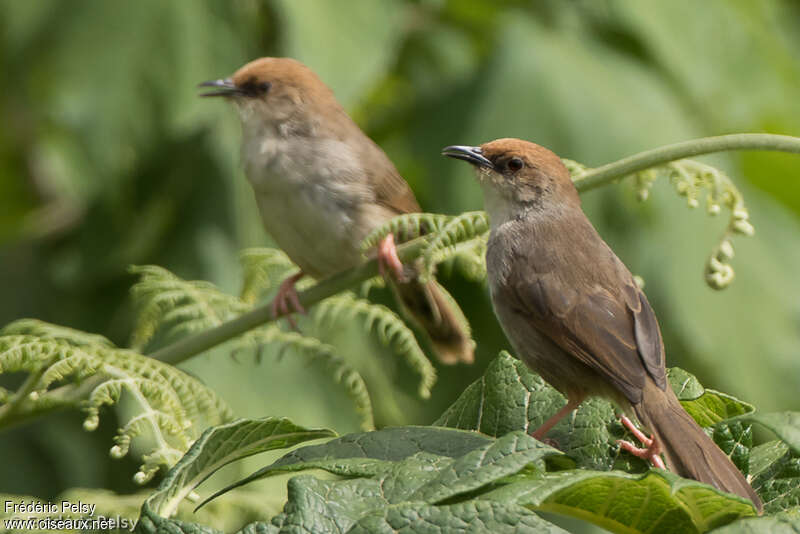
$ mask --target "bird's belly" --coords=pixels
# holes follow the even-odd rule
[[[266,192],[256,192],[259,209],[266,230],[284,252],[308,275],[319,278],[331,275],[358,264],[362,259],[354,220],[355,210],[345,207],[330,199],[325,199],[325,191],[315,191],[309,186]]]
[[[503,303],[493,299],[496,312],[502,326],[518,357],[547,382],[566,396],[601,396],[609,399],[621,406],[625,406],[621,395],[592,369],[554,343],[550,338],[533,326],[528,318]]]

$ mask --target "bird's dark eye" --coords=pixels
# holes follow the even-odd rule
[[[242,85],[240,89],[244,94],[248,96],[255,97],[260,96],[267,93],[271,87],[271,83],[266,81],[261,82],[251,79]]]
[[[523,161],[519,158],[515,157],[510,159],[507,163],[507,167],[511,172],[515,172],[521,169],[524,165]]]

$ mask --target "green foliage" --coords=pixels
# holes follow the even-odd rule
[[[485,250],[489,227],[485,212],[468,212],[455,216],[427,213],[416,213],[399,215],[373,230],[361,243],[362,250],[367,252],[377,245],[379,241],[391,233],[401,243],[422,236],[426,236],[427,242],[420,256],[421,269],[420,278],[425,281],[433,279],[436,266],[450,259],[455,259],[462,271],[468,278],[479,281],[485,280]]]
[[[357,298],[349,293],[342,293],[323,300],[314,307],[309,316],[309,321],[301,321],[301,326],[320,337],[282,330],[277,324],[271,323],[251,330],[231,342],[234,353],[253,348],[259,351],[266,347],[278,355],[290,353],[323,363],[335,381],[343,385],[362,418],[362,427],[374,428],[371,397],[363,378],[355,368],[339,355],[333,345],[325,341],[332,336],[333,327],[340,328],[346,324],[359,325],[363,333],[374,333],[377,340],[407,362],[420,376],[419,395],[427,399],[437,374],[412,332],[398,316],[387,307]],[[228,295],[207,282],[183,280],[162,268],[153,266],[137,267],[132,270],[142,276],[131,292],[139,307],[139,319],[133,342],[142,347],[161,331],[168,342],[178,336],[219,326],[223,322],[252,309],[258,299],[274,292],[281,281],[296,269],[282,252],[272,249],[248,249],[241,255],[244,274],[240,296]]]
[[[419,394],[421,398],[429,398],[436,379],[436,370],[420,347],[414,335],[392,310],[387,307],[358,298],[350,293],[344,293],[321,301],[312,311],[312,318],[318,322],[318,328],[324,326],[330,328],[355,319],[363,324],[366,331],[375,333],[382,344],[393,349],[394,353],[403,357],[409,366],[420,375]]]
[[[686,197],[688,208],[697,208],[699,204],[699,196],[705,192],[707,214],[714,216],[718,215],[723,205],[730,213],[728,226],[719,242],[714,248],[706,264],[705,279],[707,284],[714,289],[724,289],[732,283],[734,278],[734,270],[730,263],[734,255],[734,251],[731,239],[734,235],[753,236],[754,229],[749,220],[749,212],[744,204],[743,195],[726,174],[715,167],[692,160],[678,160],[663,166],[636,173],[633,178],[638,192],[639,199],[643,201],[648,198],[654,181],[659,174],[666,174],[678,194]]]
[[[534,513],[540,511],[575,517],[610,530],[625,533],[708,532],[719,527],[751,529],[742,532],[767,533],[776,525],[800,527],[797,514],[800,485],[789,486],[797,477],[796,467],[786,466],[788,447],[779,440],[752,449],[754,486],[764,500],[770,518],[747,519],[756,514],[749,501],[658,469],[635,475],[621,471],[609,458],[620,456],[615,443],[601,449],[592,441],[597,431],[583,432],[579,419],[586,426],[618,428],[613,411],[582,407],[570,421],[561,422],[551,434],[562,452],[529,437],[529,427],[550,413],[564,399],[520,362],[503,353],[432,427],[398,427],[343,436],[324,443],[297,449],[214,495],[210,499],[260,478],[319,469],[339,477],[332,480],[302,474],[289,480],[287,502],[283,511],[269,521],[253,523],[241,532],[286,532],[298,528],[315,532],[427,532],[433,529],[460,532],[563,532]],[[703,388],[691,374],[672,368],[669,381],[689,411],[701,421],[716,421],[716,428],[736,420],[735,413],[752,407],[731,397]],[[190,532],[200,526],[176,522],[152,499],[143,506],[139,532],[150,533],[159,528],[180,528]],[[204,471],[203,463],[216,464],[216,448],[198,444],[181,463],[183,470]],[[769,418],[776,429],[786,435],[796,431],[796,422],[788,416]],[[159,492],[179,495],[166,479]]]
[[[91,431],[98,427],[100,409],[106,405],[116,405],[124,395],[135,405],[133,413],[117,432],[111,452],[112,458],[127,456],[132,439],[142,436],[151,442],[142,455],[144,462],[134,477],[137,483],[143,484],[152,478],[161,466],[171,466],[179,459],[204,428],[231,419],[231,411],[217,395],[194,378],[175,368],[129,350],[116,348],[105,338],[34,320],[21,320],[12,323],[0,330],[0,370],[4,373],[22,372],[28,376],[16,392],[3,391],[4,402],[0,410],[0,424],[8,425],[42,411],[59,407],[74,408],[80,405],[86,413],[84,428]]]
[[[9,82],[0,96],[0,109],[7,125],[0,134],[0,325],[22,317],[40,317],[115,340],[60,331],[92,352],[107,344],[112,352],[131,338],[134,317],[125,298],[131,283],[127,265],[162,265],[186,279],[208,280],[231,295],[238,290],[236,251],[266,243],[251,191],[237,164],[239,131],[230,108],[196,98],[195,83],[227,75],[245,61],[263,55],[298,57],[318,72],[365,131],[386,150],[426,210],[451,214],[480,208],[480,192],[465,169],[439,157],[439,148],[454,143],[478,143],[502,136],[525,137],[592,166],[647,148],[683,139],[736,131],[800,132],[798,8],[791,0],[698,3],[689,1],[613,0],[606,2],[440,2],[356,0],[345,4],[287,0],[176,3],[147,0],[119,3],[39,1],[0,4],[0,62]],[[796,247],[800,199],[800,159],[756,152],[701,160],[735,179],[759,232],[758,239],[735,241],[737,258],[731,262],[731,222],[709,220],[675,200],[669,180],[657,180],[647,203],[635,203],[628,187],[610,187],[583,196],[584,207],[599,231],[634,272],[644,277],[664,334],[669,362],[695,370],[704,382],[735,392],[765,410],[798,409],[800,333],[796,321],[800,248]],[[194,358],[186,367],[238,411],[272,409],[318,426],[358,428],[339,387],[328,388],[329,376],[341,376],[365,426],[372,411],[378,425],[433,421],[507,343],[493,320],[486,298],[459,278],[484,276],[480,238],[474,246],[437,269],[473,324],[478,338],[477,368],[438,369],[441,378],[428,402],[408,393],[422,384],[377,343],[323,342],[307,320],[301,336],[278,327],[259,331],[262,341],[240,339],[225,348],[239,359],[257,349],[258,358],[304,353],[279,366],[254,368],[217,357]],[[100,383],[87,366],[37,394],[37,372],[5,370],[0,378],[0,425],[14,426],[0,439],[1,479],[21,493],[55,495],[71,484],[107,486],[128,492],[113,468],[82,447],[109,441],[99,430],[77,443],[59,432],[70,424],[69,416],[17,424],[77,403]],[[772,494],[773,512],[789,507],[797,483],[796,448],[749,444],[751,419],[741,418],[714,426],[715,439]],[[457,516],[467,528],[483,518],[509,517],[519,510],[469,503],[415,508],[431,528]],[[284,276],[278,265],[270,282],[245,280],[240,297],[251,307]],[[145,336],[153,348],[201,324],[176,320]],[[733,523],[726,531],[740,531],[790,528],[784,515]],[[725,284],[736,268],[736,284],[711,298],[693,258],[706,257],[705,283]],[[413,505],[402,505],[385,514],[398,527],[411,516]],[[700,411],[710,414],[727,398],[719,393]],[[776,418],[766,424],[791,440]],[[188,519],[223,529],[200,515]],[[242,387],[252,379],[274,387]],[[312,384],[301,396],[291,384]],[[698,182],[698,201],[711,190]],[[598,448],[609,442],[599,425]]]
[[[146,513],[160,514],[170,517],[175,513],[179,504],[200,484],[215,472],[229,463],[265,451],[288,447],[305,441],[334,436],[333,431],[322,429],[308,429],[298,426],[284,418],[266,418],[257,420],[241,419],[228,424],[208,429],[162,481],[158,490],[145,501],[144,506]]]

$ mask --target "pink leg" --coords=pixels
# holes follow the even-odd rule
[[[271,309],[273,317],[277,318],[281,316],[286,316],[287,320],[292,328],[296,330],[297,326],[291,314],[297,312],[305,314],[306,311],[299,301],[295,286],[296,282],[305,275],[301,271],[283,280],[271,305]]]
[[[392,233],[381,240],[378,246],[378,253],[377,255],[380,275],[385,278],[388,272],[392,272],[398,281],[404,281],[406,277],[403,270],[403,265],[398,256],[396,247]]]
[[[583,400],[583,397],[579,397],[575,398],[568,398],[568,403],[552,416],[545,421],[542,425],[530,435],[534,438],[541,441],[548,432],[564,417],[579,407]]]
[[[635,438],[645,446],[645,448],[640,448],[627,441],[621,440],[617,441],[621,449],[652,463],[656,468],[665,469],[665,465],[660,455],[662,448],[654,436],[649,438],[638,429],[629,418],[623,415],[620,419],[621,423],[633,434]]]

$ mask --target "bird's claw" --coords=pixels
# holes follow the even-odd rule
[[[292,329],[298,330],[297,325],[291,314],[298,312],[303,314],[307,313],[305,309],[300,302],[295,286],[296,282],[305,274],[301,271],[285,279],[280,285],[271,305],[272,316],[275,318],[285,316]]]
[[[629,441],[621,440],[617,441],[621,449],[626,451],[635,456],[651,463],[655,468],[665,469],[665,465],[663,460],[660,455],[662,451],[661,446],[655,437],[648,437],[637,428],[629,418],[621,416],[620,421],[634,436],[637,440],[645,446],[644,448],[638,447]]]
[[[379,272],[385,279],[390,271],[398,281],[402,282],[406,281],[403,265],[398,255],[396,246],[394,241],[393,234],[389,234],[381,240],[378,246],[378,252],[377,256],[378,262]]]

